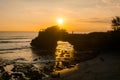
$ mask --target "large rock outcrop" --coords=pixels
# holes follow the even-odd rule
[[[62,40],[62,39],[65,35],[69,35],[68,34],[65,30],[59,28],[59,26],[51,26],[53,27],[48,27],[48,28],[44,30],[39,32],[39,34],[36,38],[32,40],[31,45],[33,47],[43,50],[55,50],[56,46],[57,46],[57,42],[58,40]]]
[[[51,26],[53,27],[49,27],[43,31],[40,31],[38,36],[34,39],[32,40],[31,45],[33,47],[43,50],[55,50],[56,46],[57,46],[57,42],[58,40],[67,41],[73,45],[74,45],[75,50],[79,50],[88,51],[90,50],[95,51],[103,51],[108,50],[106,51],[115,50],[119,50],[120,48],[120,31],[116,31],[102,32],[94,32],[86,34],[71,34],[62,29],[61,29],[57,26]]]

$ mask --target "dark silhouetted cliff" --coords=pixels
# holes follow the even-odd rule
[[[57,26],[51,26],[53,27],[49,27],[43,31],[40,31],[39,34],[36,38],[32,40],[31,45],[32,47],[37,48],[43,50],[55,50],[56,45],[57,47],[57,42],[58,40],[62,40],[62,37],[66,36],[64,35],[68,35],[68,34],[65,30],[61,29]]]
[[[87,34],[70,34],[65,31],[66,30],[61,29],[57,26],[53,26],[51,27],[50,27],[43,31],[40,31],[38,36],[34,39],[32,40],[31,45],[32,47],[37,48],[43,50],[55,50],[56,45],[57,47],[57,42],[58,40],[67,41],[71,43],[73,45],[74,45],[75,50],[80,51],[78,50],[86,51],[90,50],[97,51],[104,51],[119,50],[120,48],[120,31],[116,31],[102,32],[94,32]]]

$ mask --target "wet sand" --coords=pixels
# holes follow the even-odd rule
[[[58,79],[54,79],[57,80],[120,80],[120,56],[119,54],[109,53],[104,53],[106,54],[101,54],[95,58],[84,62],[82,62],[78,64],[74,67],[73,68],[69,68],[59,71],[60,74],[60,78]],[[58,72],[58,71],[56,72],[57,74]]]

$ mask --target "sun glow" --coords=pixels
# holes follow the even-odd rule
[[[62,18],[58,18],[57,22],[59,26],[60,25],[63,24],[63,19]]]

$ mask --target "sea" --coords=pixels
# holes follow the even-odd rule
[[[31,61],[37,58],[38,57],[43,57],[45,59],[52,58],[50,57],[54,58],[54,56],[52,55],[53,56],[47,55],[40,55],[43,54],[39,52],[39,54],[35,52],[38,52],[36,51],[35,51],[32,49],[30,44],[32,40],[33,39],[38,36],[38,32],[0,32],[0,59],[4,59],[11,60],[19,58],[23,58],[28,61]],[[59,41],[56,43],[59,44],[55,47],[60,49],[57,50],[62,49],[60,50],[66,49],[70,51],[71,51],[72,48],[73,50],[73,46],[67,42]],[[50,54],[55,54],[53,53],[48,53]]]
[[[36,36],[37,38],[38,33],[36,32],[0,32],[0,58],[2,59],[6,59],[10,60],[18,58],[25,58],[27,60],[32,60],[38,56],[37,54],[34,54],[31,48],[31,45],[30,45],[32,38],[33,40]]]

